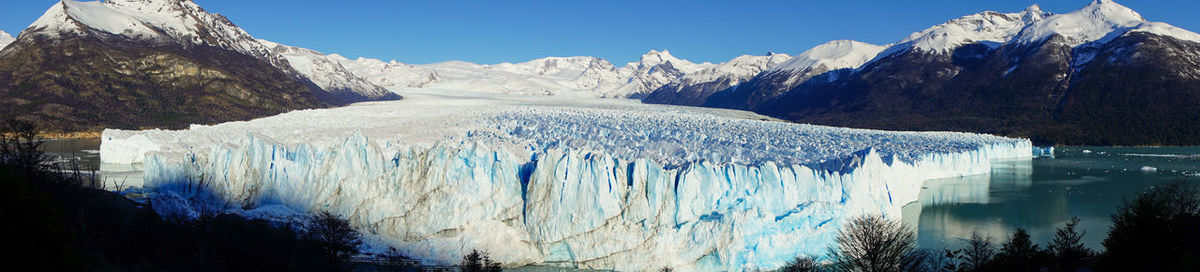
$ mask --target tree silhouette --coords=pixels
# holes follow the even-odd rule
[[[779,269],[778,271],[785,272],[809,272],[818,270],[818,265],[813,259],[809,257],[802,256],[794,259],[788,262],[784,267]]]
[[[996,254],[996,249],[991,237],[974,230],[966,247],[962,251],[963,253],[960,257],[962,261],[961,268],[967,271],[988,271],[993,261]]]
[[[481,252],[477,250],[473,250],[470,254],[464,256],[462,261],[460,264],[461,271],[466,272],[500,272],[502,269],[499,263],[492,260],[490,258],[486,252]]]
[[[1032,243],[1031,238],[1027,231],[1023,228],[1018,228],[1013,234],[1007,242],[1002,245],[998,260],[1005,271],[1037,271],[1041,263],[1044,253],[1036,244]]]
[[[1176,182],[1163,186],[1158,186],[1140,194],[1131,201],[1126,199],[1113,215],[1113,223],[1103,244],[1107,250],[1101,255],[1101,268],[1113,271],[1200,271],[1200,192],[1194,184]]]
[[[1056,230],[1056,234],[1049,246],[1049,250],[1053,255],[1054,259],[1060,270],[1065,271],[1075,271],[1080,268],[1085,259],[1093,256],[1094,252],[1083,244],[1082,239],[1085,233],[1076,229],[1080,221],[1078,217],[1072,217],[1072,219],[1063,226]]]
[[[348,221],[327,211],[322,211],[317,214],[312,226],[308,234],[309,238],[318,242],[325,251],[329,259],[338,262],[344,262],[351,256],[359,252],[359,247],[362,243],[361,238],[361,234],[350,225]]]
[[[854,219],[840,231],[836,240],[836,248],[831,248],[831,257],[841,271],[879,272],[906,271],[916,271],[922,269],[926,256],[923,252],[917,250],[915,233],[910,229],[904,228],[899,221],[888,220],[878,216],[865,216]]]

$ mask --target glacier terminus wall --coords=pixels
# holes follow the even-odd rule
[[[662,268],[740,270],[777,268],[799,255],[821,257],[846,219],[870,213],[899,219],[902,205],[916,201],[924,180],[989,173],[992,160],[1031,159],[1033,146],[1026,140],[962,133],[913,133],[834,128],[764,121],[737,112],[616,102],[564,106],[559,102],[494,99],[445,100],[406,95],[411,99],[322,110],[295,112],[265,119],[172,131],[104,131],[101,157],[107,163],[143,163],[145,188],[150,189],[157,212],[192,217],[201,209],[214,209],[272,220],[298,220],[311,211],[328,210],[346,218],[365,234],[371,247],[395,247],[408,256],[439,264],[455,263],[473,249],[485,250],[507,266],[543,265],[622,270],[648,270]]]

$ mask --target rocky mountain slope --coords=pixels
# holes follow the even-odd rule
[[[354,74],[341,65],[339,61],[317,51],[280,44],[264,40],[257,40],[274,53],[286,59],[289,66],[305,78],[311,81],[327,93],[328,101],[338,104],[344,104],[369,100],[376,100],[399,99],[400,97],[384,88]],[[289,67],[281,67],[281,69],[289,69]]]
[[[714,94],[704,99],[701,105],[713,107],[718,107],[744,109],[752,109],[765,102],[776,98],[785,92],[818,77],[814,82],[827,82],[836,80],[845,75],[850,73],[880,53],[886,47],[856,41],[840,40],[820,45],[804,52],[787,62],[758,74],[744,84]]]
[[[65,0],[55,4],[0,52],[0,113],[41,122],[49,129],[76,131],[113,127],[135,128],[146,127],[176,128],[198,123],[210,123],[249,119],[298,109],[317,108],[357,101],[390,97],[355,94],[349,97],[339,90],[325,91],[291,66],[286,58],[270,49],[222,16],[209,13],[191,1],[179,0],[152,0],[85,2]]]
[[[1117,145],[1200,144],[1200,124],[1190,120],[1200,120],[1200,35],[1163,23],[1146,21],[1140,14],[1111,0],[1098,0],[1077,11],[1063,14],[1047,13],[1035,5],[1016,13],[982,12],[950,21],[913,34],[883,50],[857,68],[810,77],[784,77],[790,80],[765,80],[772,72],[765,72],[735,89],[709,97],[704,105],[747,109],[795,121],[827,125],[904,130],[949,130],[991,133],[1032,138],[1039,143]],[[791,82],[762,84],[754,82]]]
[[[758,74],[762,72],[787,62],[796,60],[785,54],[770,53],[764,56],[755,56],[745,55],[715,66],[685,75],[656,89],[642,100],[648,103],[694,105],[701,105],[707,97],[715,93],[738,86]]]

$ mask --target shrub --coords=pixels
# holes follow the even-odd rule
[[[360,233],[352,227],[348,221],[327,211],[321,211],[315,217],[311,228],[308,233],[309,238],[319,243],[321,247],[326,253],[326,257],[336,262],[344,262],[354,255],[359,253],[359,247],[362,243]]]
[[[1045,259],[1045,253],[1036,244],[1032,243],[1031,238],[1027,231],[1023,228],[1018,228],[1013,234],[1008,241],[1002,245],[997,261],[1004,271],[1038,271]]]
[[[1168,185],[1156,187],[1140,194],[1131,201],[1127,199],[1112,216],[1113,223],[1103,244],[1106,248],[1100,259],[1101,263],[1100,268],[1113,271],[1200,271],[1200,193],[1195,185],[1176,182]]]
[[[831,257],[838,269],[844,271],[883,272],[906,271],[916,271],[922,269],[927,255],[917,249],[915,232],[906,228],[898,221],[888,220],[879,216],[865,216],[854,219],[840,231],[836,240],[836,248],[831,248]]]
[[[788,264],[783,267],[778,271],[785,272],[807,272],[818,271],[819,266],[812,258],[804,256],[800,256],[787,263]]]
[[[991,237],[983,234],[977,231],[973,231],[966,247],[962,251],[963,254],[960,257],[962,261],[961,268],[966,271],[989,271],[996,254],[996,249]]]
[[[498,272],[502,271],[500,264],[490,259],[489,255],[485,252],[481,252],[477,250],[473,250],[470,254],[464,256],[460,266],[463,272]],[[670,269],[669,267],[664,269]]]

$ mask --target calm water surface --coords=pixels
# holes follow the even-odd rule
[[[989,235],[999,242],[1020,226],[1029,230],[1034,241],[1043,244],[1052,239],[1055,228],[1061,226],[1073,216],[1080,217],[1086,245],[1099,250],[1111,222],[1110,215],[1125,198],[1132,198],[1138,192],[1173,181],[1200,182],[1200,147],[1058,147],[1054,159],[1036,159],[1030,162],[1004,162],[994,167],[991,175],[927,181],[919,202],[905,207],[905,223],[917,225],[919,245],[928,248],[959,248],[976,230]]]
[[[81,139],[47,140],[42,146],[43,151],[55,161],[62,162],[72,160],[76,161],[80,170],[86,172],[95,171],[108,189],[139,187],[143,184],[141,164],[130,165],[124,164],[101,164],[99,148],[102,140],[98,139]],[[65,164],[62,168],[69,168]]]

